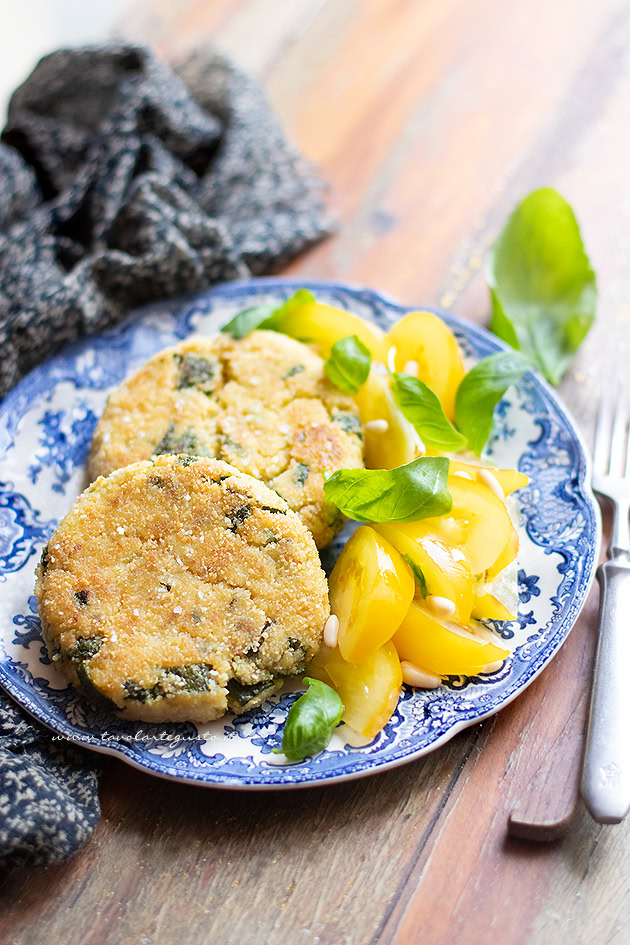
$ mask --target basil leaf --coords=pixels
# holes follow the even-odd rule
[[[463,449],[466,445],[466,439],[451,424],[444,413],[439,398],[424,382],[409,374],[392,373],[392,389],[399,407],[405,417],[414,427],[424,444],[435,449],[447,452],[452,452]]]
[[[367,379],[369,374],[371,361],[371,353],[364,343],[355,335],[349,335],[340,339],[333,344],[330,355],[324,365],[324,371],[331,382],[340,390],[356,394]]]
[[[571,207],[560,194],[549,187],[532,193],[515,209],[486,258],[486,275],[492,298],[492,330],[512,346],[523,351],[536,364],[551,383],[558,383],[594,320],[597,300],[596,278],[583,244],[578,224]]]
[[[425,599],[428,595],[428,588],[425,576],[420,566],[407,554],[402,554],[403,559],[405,560],[412,570],[415,580],[420,590],[421,596]]]
[[[332,502],[348,517],[357,521],[368,522],[414,521],[447,513],[452,509],[452,498],[447,486],[449,460],[444,457],[420,457],[407,464],[388,470],[344,469],[336,471],[323,483],[326,500]]]
[[[532,367],[531,362],[523,355],[515,351],[505,351],[482,359],[463,377],[457,392],[455,406],[455,417],[457,425],[467,438],[469,446],[476,454],[480,455],[492,428],[494,409],[508,388],[519,381],[523,374]]]
[[[241,311],[229,322],[222,327],[220,331],[231,335],[234,339],[239,340],[243,338],[256,329],[271,316],[277,309],[277,305],[273,303],[263,303],[263,304],[251,306]]]
[[[344,707],[339,695],[328,685],[320,681],[308,677],[303,680],[310,688],[293,703],[290,709],[284,726],[281,752],[290,760],[298,761],[322,751],[329,743],[334,729],[339,723]]]
[[[293,314],[294,310],[309,305],[316,303],[316,299],[310,291],[305,289],[299,289],[279,307],[277,307],[270,319],[271,324],[266,324],[261,327],[263,327],[282,332],[284,331],[283,324],[286,318]]]
[[[300,289],[284,303],[280,307],[275,303],[263,303],[246,308],[240,312],[229,322],[220,329],[222,333],[228,333],[238,341],[256,329],[274,330],[282,332],[282,322],[295,308],[314,303],[315,299],[311,292],[304,289]]]

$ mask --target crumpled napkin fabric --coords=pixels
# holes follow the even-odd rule
[[[0,397],[33,365],[79,335],[104,329],[144,302],[199,291],[213,282],[269,272],[332,230],[323,206],[323,184],[317,175],[286,139],[259,86],[216,51],[197,50],[174,71],[141,46],[119,44],[58,51],[44,57],[12,97],[0,147]]]
[[[35,364],[81,334],[101,331],[142,303],[195,292],[214,282],[268,272],[329,232],[332,226],[323,209],[323,185],[314,171],[287,142],[258,85],[215,51],[196,51],[174,72],[144,48],[123,43],[55,52],[43,59],[11,99],[9,117],[0,144],[0,397]],[[87,839],[99,818],[97,757],[64,741],[53,741],[51,733],[24,715],[8,698],[0,694],[0,864],[43,865],[66,859]]]
[[[0,864],[7,866],[24,866],[47,865],[61,861],[72,855],[88,838],[100,817],[98,786],[100,769],[93,756],[62,741],[53,741],[53,734],[28,718],[7,698],[0,694]]]

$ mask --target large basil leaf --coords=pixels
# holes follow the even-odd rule
[[[558,383],[594,320],[597,300],[596,277],[584,248],[578,224],[571,207],[560,194],[549,187],[532,192],[514,211],[486,257],[486,276],[491,292],[493,309],[491,327],[497,335],[532,359],[551,383]]]
[[[524,373],[532,367],[531,362],[523,355],[515,351],[505,351],[482,359],[463,378],[457,391],[455,407],[455,419],[458,427],[466,437],[470,447],[476,454],[480,455],[491,431],[495,407],[509,387],[518,382]]]
[[[346,516],[357,521],[370,522],[414,521],[447,513],[452,509],[452,499],[447,483],[449,460],[444,457],[421,457],[405,465],[389,470],[346,469],[338,470],[327,479],[324,485],[325,498],[336,505]]]
[[[403,415],[411,422],[424,444],[437,450],[452,452],[463,449],[466,445],[466,439],[451,425],[444,412],[438,397],[425,383],[412,375],[395,372],[392,376],[392,391]]]

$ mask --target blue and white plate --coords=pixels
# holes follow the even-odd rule
[[[206,293],[175,314],[161,309],[148,310],[109,333],[79,341],[27,376],[0,405],[0,635],[0,682],[19,704],[55,732],[161,776],[218,787],[249,789],[296,787],[359,777],[407,762],[438,747],[462,729],[498,711],[525,689],[555,654],[567,636],[585,600],[594,573],[599,543],[599,513],[589,487],[589,463],[583,442],[570,417],[546,382],[530,373],[501,401],[488,454],[501,466],[517,467],[531,478],[527,488],[519,492],[523,522],[519,570],[519,620],[493,628],[514,651],[501,670],[484,676],[452,677],[436,691],[404,691],[391,721],[368,746],[352,747],[336,734],[329,749],[312,759],[290,766],[279,766],[271,750],[280,745],[282,725],[296,692],[287,692],[238,718],[227,717],[205,726],[127,722],[86,702],[54,669],[43,646],[33,590],[34,569],[44,543],[86,484],[84,466],[93,432],[109,391],[156,351],[193,333],[211,334],[242,308],[261,301],[282,301],[303,285],[323,301],[355,312],[387,328],[409,309],[371,290],[336,284],[263,279],[221,286]],[[504,347],[484,330],[439,312],[455,332],[465,353],[480,358]]]

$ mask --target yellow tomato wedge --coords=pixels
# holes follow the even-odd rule
[[[400,659],[409,661],[439,675],[471,675],[478,672],[486,665],[506,658],[510,652],[493,643],[489,632],[480,627],[467,627],[436,619],[419,601],[414,601],[393,639]]]
[[[415,582],[411,569],[392,545],[369,526],[360,526],[346,543],[329,578],[330,608],[339,620],[338,646],[343,658],[352,663],[361,663],[391,638],[403,619],[414,596]]]
[[[315,656],[306,667],[305,675],[319,680],[333,687],[332,681],[326,670],[326,664],[330,658],[333,650],[323,643]]]
[[[391,716],[397,704],[402,683],[402,675],[399,658],[395,647],[390,640],[369,656],[366,660],[359,664],[350,663],[344,660],[338,648],[332,652],[325,668],[344,705],[343,719],[351,728],[371,739],[382,729]]]
[[[517,556],[519,548],[519,537],[516,529],[512,524],[512,529],[505,545],[499,556],[496,560],[486,571],[485,577],[487,581],[491,581],[513,561]]]
[[[499,601],[497,597],[491,593],[482,593],[476,597],[475,603],[472,610],[472,617],[476,619],[486,619],[508,621],[516,619],[516,614],[511,613],[505,605]]]
[[[466,556],[473,575],[482,574],[493,565],[503,550],[513,530],[513,526],[504,502],[486,487],[477,482],[449,475],[448,486],[453,498],[453,504],[451,512],[443,516],[425,519],[417,523],[420,533],[432,535],[448,544],[459,547]]]
[[[361,420],[364,425],[364,458],[366,467],[374,469],[390,469],[411,462],[419,453],[417,436],[413,427],[403,415],[396,404],[390,388],[389,375],[378,373],[372,368],[367,381],[355,397],[359,410]],[[387,421],[387,431],[373,430],[365,423],[378,419]]]
[[[493,475],[497,480],[506,496],[528,484],[529,478],[525,475],[514,469],[500,469],[487,466],[471,464],[451,459],[449,469],[450,474],[457,472],[467,472],[474,480],[480,469],[485,469]]]
[[[316,345],[322,358],[327,358],[334,343],[341,338],[350,335],[357,335],[370,351],[374,360],[385,361],[387,351],[384,334],[378,326],[369,323],[358,316],[345,310],[315,302],[307,304],[291,306],[278,325],[279,330],[299,340]]]
[[[429,595],[446,597],[455,603],[454,620],[465,622],[469,619],[474,601],[473,580],[470,567],[464,554],[457,548],[424,532],[422,521],[408,523],[375,523],[374,528],[390,542],[401,554],[408,555],[415,564],[419,566],[425,578]]]
[[[392,327],[387,337],[388,347],[395,347],[395,366],[397,371],[403,371],[408,361],[415,361],[418,366],[418,377],[431,388],[441,401],[444,411],[449,419],[453,421],[456,391],[465,373],[462,358],[455,337],[443,321],[438,316],[426,311],[410,312]]]

